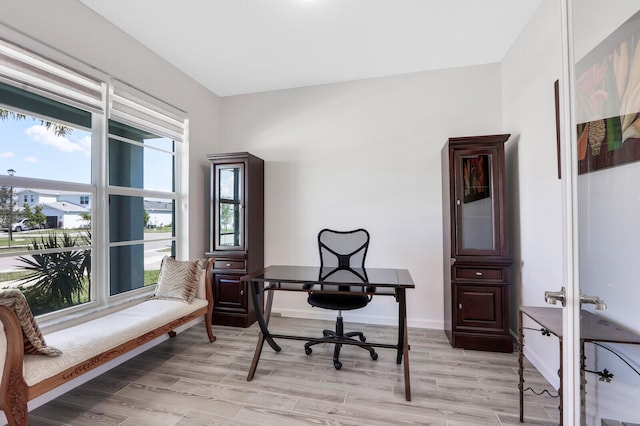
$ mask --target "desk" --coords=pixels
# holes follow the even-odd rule
[[[559,340],[560,356],[560,364],[558,372],[560,379],[560,385],[558,391],[559,398],[560,422],[562,426],[562,409],[563,405],[562,394],[562,374],[563,370],[562,353],[563,327],[562,313],[563,309],[547,307],[533,307],[521,306],[519,313],[519,381],[520,403],[520,422],[523,422],[523,411],[524,375],[523,352],[524,345],[523,318],[524,314],[540,325],[541,325],[543,334],[556,336]],[[602,317],[582,309],[580,318],[581,334],[581,366],[580,370],[581,378],[581,395],[583,411],[585,404],[584,398],[585,368],[584,343],[589,342],[616,343],[621,344],[640,344],[640,335],[625,329],[609,321]]]
[[[401,364],[404,357],[404,371],[405,397],[407,401],[411,400],[408,353],[409,349],[406,319],[406,289],[415,287],[408,270],[392,269],[366,268],[366,272],[361,269],[353,268],[361,277],[367,277],[365,282],[354,274],[328,274],[336,268],[326,267],[322,270],[318,267],[292,266],[275,265],[246,275],[240,279],[248,282],[260,329],[259,336],[251,366],[247,378],[248,382],[253,379],[265,341],[278,353],[281,349],[274,339],[288,339],[319,342],[330,342],[325,338],[285,335],[271,333],[268,327],[274,291],[290,291],[341,294],[364,294],[376,296],[394,296],[399,306],[398,323],[398,339],[396,343],[390,344],[365,342],[358,344],[376,347],[397,349],[396,363]],[[268,293],[264,309],[260,302],[260,293]]]

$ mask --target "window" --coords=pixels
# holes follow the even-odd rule
[[[174,142],[168,139],[116,121],[110,121],[108,147],[110,275],[110,294],[114,295],[148,285],[157,283],[162,256],[169,254],[175,255],[174,239],[175,235],[174,223],[176,194],[174,190],[175,161]],[[154,202],[165,205],[165,215],[161,222],[164,226],[160,228],[149,228],[150,214],[147,208]],[[156,211],[156,221],[160,214]],[[164,198],[155,198],[161,194]]]
[[[88,148],[82,148],[82,161],[86,163],[91,157],[91,131],[82,125],[90,122],[88,111],[83,121],[58,123],[65,115],[66,106],[16,88],[9,88],[0,82],[0,92],[11,93],[0,106],[3,116],[0,125],[0,165],[7,173],[2,184],[2,192],[7,195],[0,198],[0,219],[11,232],[0,233],[0,245],[6,247],[0,260],[6,272],[0,272],[0,287],[19,287],[28,299],[31,309],[36,315],[45,314],[64,308],[85,304],[92,300],[91,281],[91,261],[92,245],[90,232],[80,226],[79,215],[86,208],[70,203],[56,200],[45,204],[35,205],[36,193],[63,194],[70,189],[87,193],[93,191],[90,181],[90,171],[79,175],[76,167],[59,167],[74,158],[74,141],[83,140]],[[16,194],[24,191],[19,204]],[[61,267],[51,269],[51,262]]]
[[[186,244],[177,237],[186,225],[186,207],[180,208],[180,176],[187,176],[187,167],[181,154],[185,141],[187,121],[184,113],[123,83],[111,80],[98,71],[68,59],[77,70],[67,68],[32,53],[47,48],[30,42],[28,51],[0,38],[0,225],[10,232],[0,233],[0,246],[7,246],[0,253],[0,270],[15,270],[10,273],[0,273],[0,287],[18,286],[27,294],[34,313],[62,316],[65,312],[105,305],[148,295],[157,281],[162,256],[186,252]],[[51,263],[69,262],[71,272],[53,276],[50,268],[44,268]],[[26,215],[19,229],[9,226]]]

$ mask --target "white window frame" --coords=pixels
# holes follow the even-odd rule
[[[103,310],[146,296],[154,290],[155,286],[144,287],[109,297],[109,271],[108,200],[109,194],[114,194],[175,199],[175,234],[176,259],[188,259],[188,117],[186,113],[124,83],[112,78],[107,74],[4,26],[0,24],[0,81],[79,108],[91,113],[92,154],[91,161],[91,184],[81,184],[15,176],[11,177],[0,175],[0,185],[48,190],[56,190],[87,193],[91,194],[92,234],[92,253],[91,302],[40,316],[39,322],[43,328],[73,318],[80,322],[87,313]],[[167,193],[108,186],[108,118],[175,140],[175,183],[174,194],[169,197]],[[74,123],[61,123],[77,128]],[[18,110],[8,104],[7,109]],[[31,111],[17,111],[32,115]],[[48,78],[51,74],[56,75],[55,79]]]

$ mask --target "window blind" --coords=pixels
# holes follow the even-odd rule
[[[110,118],[117,121],[121,121],[139,128],[150,131],[162,136],[168,137],[177,142],[184,142],[186,130],[186,113],[115,79],[110,85],[109,90]]]
[[[52,60],[46,58],[26,48],[20,47],[5,39],[0,36],[0,81],[4,82],[30,92],[57,100],[91,112],[99,112],[103,110],[103,83],[98,79],[66,67]]]

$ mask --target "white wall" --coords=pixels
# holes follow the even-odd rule
[[[520,138],[508,147],[507,162],[513,177],[512,220],[515,226],[517,266],[514,282],[516,302],[522,305],[544,306],[544,290],[558,290],[563,284],[562,182],[557,179],[553,82],[561,76],[562,45],[561,40],[560,2],[544,1],[502,63],[503,85],[503,114],[505,131],[519,132]],[[640,291],[637,285],[640,232],[637,179],[640,172],[640,165],[636,163],[582,176],[578,179],[579,193],[580,288],[584,293],[602,296],[609,305],[608,310],[596,313],[640,332],[640,318],[637,307]],[[601,349],[596,355],[587,344],[587,368],[594,371],[606,368],[616,375],[611,383],[598,382],[595,375],[587,373],[587,413],[590,424],[599,424],[600,417],[633,422],[640,421],[636,404],[639,398],[640,380],[623,362]],[[623,20],[620,16],[636,10],[640,5],[638,1],[626,1],[612,9],[605,1],[580,1],[581,9],[575,16],[590,23],[580,22],[577,51],[581,56]],[[555,338],[545,337],[532,331],[526,331],[525,354],[552,384],[558,385],[557,371],[559,364],[558,342]],[[640,349],[627,345],[620,345],[615,347],[636,369],[640,369]],[[528,321],[524,326],[536,326]]]
[[[441,175],[440,150],[449,137],[501,133],[500,65],[487,65],[366,80],[222,98],[220,151],[249,151],[265,159],[265,264],[319,265],[316,235],[324,226],[341,230],[363,227],[371,232],[371,242],[367,262],[368,267],[394,267],[410,269],[417,288],[408,294],[409,326],[443,328]],[[350,320],[395,324],[398,319],[395,301],[378,299],[367,308],[347,314]],[[301,295],[277,295],[273,309],[289,316],[321,316],[332,318],[333,314],[309,308]]]
[[[208,248],[208,208],[209,200],[208,177],[209,170],[206,154],[216,150],[218,130],[219,98],[136,41],[80,3],[74,0],[3,0],[0,4],[0,22],[30,36],[141,90],[187,112],[190,120],[189,175],[189,258],[202,257]]]
[[[562,59],[560,2],[543,1],[502,62],[503,123],[505,131],[518,135],[515,141],[507,144],[507,155],[510,222],[512,226],[512,243],[514,259],[512,297],[515,306],[545,306],[544,290],[559,290],[563,284],[563,241],[562,182],[558,179],[555,116],[554,83],[562,75]],[[557,341],[551,343],[549,338],[529,332],[526,336],[526,354],[555,387],[559,384],[557,373],[559,364]],[[516,309],[511,312],[512,330],[517,326]]]

